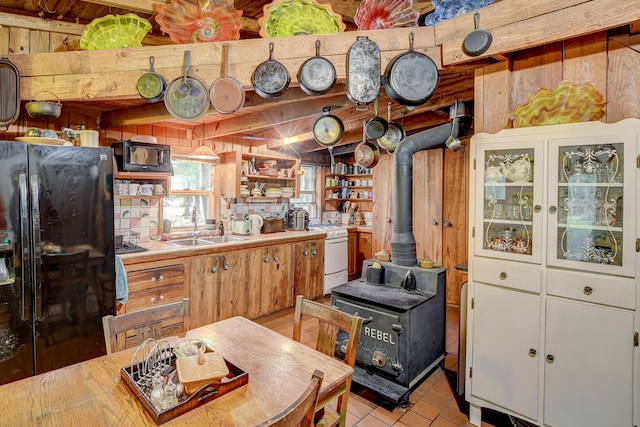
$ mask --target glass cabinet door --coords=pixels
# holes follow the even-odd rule
[[[634,214],[632,209],[635,197],[629,190],[635,184],[635,167],[634,160],[635,144],[632,139],[626,142],[624,136],[619,138],[611,137],[590,137],[550,140],[549,167],[549,223],[547,263],[558,266],[627,275],[633,275],[635,270],[633,249]],[[625,218],[629,223],[629,228],[625,224]]]
[[[476,254],[505,259],[511,258],[526,262],[541,263],[541,208],[543,169],[541,141],[519,142],[515,141],[508,144],[479,144],[476,168],[476,191],[477,197],[475,233]]]

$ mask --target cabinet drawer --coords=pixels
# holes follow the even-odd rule
[[[547,274],[547,293],[552,295],[612,306],[630,309],[636,309],[635,284],[634,279],[568,271],[549,270]]]
[[[134,271],[127,274],[127,277],[129,292],[132,293],[137,291],[160,286],[165,287],[178,284],[182,284],[184,280],[184,266],[180,264],[178,265],[174,265],[144,270]]]
[[[186,297],[183,283],[178,285],[157,287],[151,289],[140,291],[130,293],[128,300],[125,305],[127,313],[139,310],[169,303],[178,302]]]
[[[536,293],[540,293],[541,277],[541,272],[540,268],[524,265],[520,263],[493,261],[475,258],[473,268],[473,280],[477,281]]]

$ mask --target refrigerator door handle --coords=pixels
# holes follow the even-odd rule
[[[31,212],[32,216],[33,256],[32,260],[33,268],[34,286],[35,292],[34,291],[35,304],[34,302],[35,311],[34,315],[37,320],[42,320],[42,268],[41,237],[39,197],[39,191],[40,181],[38,175],[31,175],[30,183],[31,185]]]
[[[19,174],[18,178],[19,194],[20,226],[20,235],[21,267],[21,291],[20,306],[21,320],[25,321],[30,319],[30,294],[27,286],[31,283],[29,231],[30,227],[28,201],[27,174]]]

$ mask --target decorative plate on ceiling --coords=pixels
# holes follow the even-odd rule
[[[363,0],[357,9],[354,17],[354,21],[359,31],[367,30],[384,29],[402,27],[416,27],[419,16],[419,12],[413,9],[413,0]]]
[[[432,4],[434,8],[432,12],[426,15],[424,22],[425,26],[433,26],[438,22],[443,21],[468,12],[475,10],[493,3],[493,0],[432,0]]]
[[[161,31],[167,34],[176,43],[180,44],[234,40],[240,39],[241,17],[243,12],[235,9],[233,0],[171,0],[170,4],[158,4],[157,7],[159,12],[155,19],[160,26]]]
[[[556,124],[560,124],[599,120],[605,113],[604,109],[606,103],[603,96],[592,83],[577,85],[568,81],[562,81],[552,90],[542,87],[533,95],[529,95],[527,103],[515,107],[513,127],[516,128]]]
[[[274,0],[273,2],[263,7],[263,15],[258,21],[260,28],[259,34],[263,37],[277,37],[316,34],[326,34],[343,32],[346,27],[342,20],[341,15],[333,12],[331,5],[318,4],[312,0]]]
[[[84,50],[94,50],[141,47],[143,39],[152,27],[149,21],[132,13],[124,15],[107,15],[103,17],[95,19],[86,26],[81,36],[80,43],[80,48]]]

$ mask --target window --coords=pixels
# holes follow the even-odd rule
[[[163,211],[164,220],[170,220],[173,228],[178,227],[193,227],[192,214],[195,205],[196,213],[196,224],[200,230],[204,225],[206,218],[210,218],[210,214],[213,210],[213,168],[211,164],[191,161],[177,161],[173,160],[174,174],[171,179],[171,196],[164,198]]]
[[[308,164],[302,164],[301,169],[303,173],[299,178],[300,192],[299,198],[291,199],[290,203],[292,207],[300,207],[306,209],[309,213],[309,218],[317,218],[316,189],[316,167]]]

